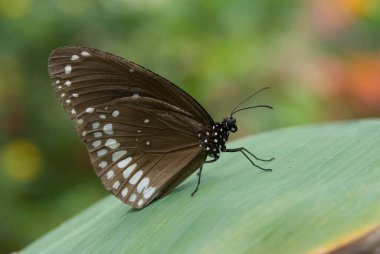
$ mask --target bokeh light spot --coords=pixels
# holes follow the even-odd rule
[[[0,155],[1,161],[1,168],[5,174],[16,181],[21,182],[29,182],[33,180],[40,174],[43,160],[42,155],[40,151],[36,145],[27,140],[22,139],[18,139],[11,142],[4,147],[1,151]]]

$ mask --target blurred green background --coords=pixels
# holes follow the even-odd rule
[[[379,116],[380,109],[380,0],[312,0],[308,1],[262,0],[213,1],[195,0],[182,1],[166,0],[52,1],[42,0],[0,0],[0,230],[0,253],[18,250],[107,194],[93,172],[85,148],[74,133],[73,127],[55,97],[47,72],[47,58],[52,49],[66,45],[88,46],[111,52],[131,60],[157,72],[182,87],[202,103],[216,120],[225,116],[248,94],[267,85],[273,88],[254,99],[246,105],[265,103],[275,107],[275,111],[259,110],[237,114],[239,131],[233,138],[286,126],[336,120]]]

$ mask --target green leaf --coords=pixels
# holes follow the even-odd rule
[[[261,134],[228,144],[229,147],[245,146],[260,157],[267,158],[275,156],[276,160],[269,163],[260,163],[260,165],[273,168],[273,172],[264,172],[255,168],[240,154],[223,154],[219,161],[205,166],[201,186],[195,197],[189,197],[196,184],[196,175],[192,176],[171,194],[140,211],[132,210],[112,196],[107,197],[24,249],[22,253],[236,253],[306,253],[331,247],[367,229],[375,227],[380,222],[380,156],[380,121],[374,120],[361,121],[291,128]]]

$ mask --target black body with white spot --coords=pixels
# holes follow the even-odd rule
[[[59,100],[69,116],[76,124],[76,132],[87,147],[94,170],[107,190],[125,203],[141,210],[154,200],[166,195],[198,169],[200,169],[196,191],[200,182],[201,171],[203,164],[217,160],[222,152],[240,152],[250,160],[252,164],[261,169],[249,158],[247,154],[257,158],[245,148],[227,149],[225,145],[230,132],[237,132],[236,121],[232,114],[244,109],[237,109],[221,122],[215,123],[209,114],[197,101],[184,91],[169,81],[137,64],[108,53],[95,49],[80,47],[63,47],[53,51],[49,57],[48,68],[53,87]],[[211,157],[211,161],[206,161],[207,156]]]
[[[236,119],[231,117],[227,117],[221,122],[217,122],[213,124],[212,128],[203,130],[198,134],[199,138],[199,146],[203,148],[207,155],[217,160],[220,156],[220,152],[225,152],[226,148],[225,143],[227,142],[230,132],[236,132],[237,129],[236,124]]]

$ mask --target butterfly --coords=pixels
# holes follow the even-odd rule
[[[234,114],[245,109],[261,107],[272,108],[263,104],[251,107],[239,108],[243,103],[257,93],[253,94],[237,106],[230,115],[219,122],[215,122],[203,107],[193,98],[179,87],[155,73],[141,66],[112,54],[95,49],[82,47],[62,47],[52,51],[48,60],[48,69],[53,87],[60,102],[70,118],[75,121],[75,130],[87,148],[95,172],[106,189],[125,203],[137,209],[142,209],[153,201],[166,195],[193,173],[199,169],[197,185],[192,195],[197,191],[200,184],[203,165],[218,160],[221,152],[240,152],[256,167],[267,171],[271,171],[255,164],[249,156],[262,161],[272,161],[259,158],[243,147],[228,150],[225,145],[230,134],[238,131]]]

